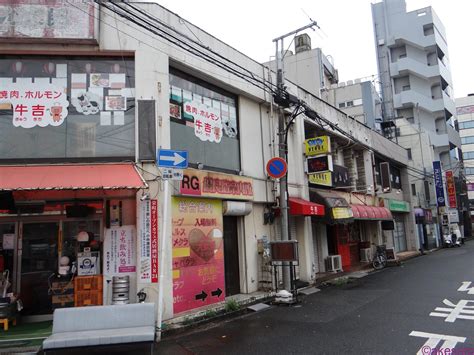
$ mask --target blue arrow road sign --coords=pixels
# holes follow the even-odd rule
[[[184,169],[188,167],[188,151],[182,151],[163,149],[158,149],[157,154],[157,163],[158,167],[174,168],[179,169]]]

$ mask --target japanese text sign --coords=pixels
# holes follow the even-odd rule
[[[218,109],[209,106],[197,101],[191,101],[184,103],[184,112],[194,117],[194,128],[195,134],[200,140],[218,143],[221,141],[223,132],[222,120]]]
[[[60,126],[64,121],[68,113],[68,107],[69,103],[66,95],[62,90],[51,84],[25,83],[12,83],[0,88],[0,104],[11,104],[13,109],[13,125],[16,127],[31,128],[36,126],[45,127],[49,125],[54,126]]]
[[[175,314],[188,310],[219,302],[224,300],[225,281],[224,262],[222,204],[220,200],[173,197],[172,202],[172,243],[173,257],[172,261],[173,271],[173,309]]]
[[[315,155],[324,154],[331,152],[330,137],[328,136],[318,136],[320,137],[316,137],[305,140],[305,153],[307,156],[311,156]]]
[[[455,182],[454,178],[453,173],[451,170],[447,170],[449,171],[446,171],[446,183],[448,199],[449,207],[454,208],[456,208],[456,193]]]
[[[246,177],[212,172],[208,172],[194,169],[186,169],[184,172],[183,179],[180,183],[179,194],[186,195],[219,198],[226,198],[242,200],[252,200],[254,195],[253,190],[253,179]]]
[[[154,283],[158,282],[158,216],[157,217],[158,209],[158,203],[156,199],[152,199],[150,200],[140,201],[140,243],[139,266],[139,281],[147,283]]]
[[[308,179],[309,183],[318,185],[327,186],[332,186],[332,173],[330,172],[319,172],[321,173],[310,174],[308,175]]]
[[[125,273],[133,273],[136,271],[135,260],[135,226],[123,226],[121,227],[113,227],[109,229],[106,229],[104,240],[104,275],[111,275]]]

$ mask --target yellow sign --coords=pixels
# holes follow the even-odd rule
[[[312,156],[322,154],[326,154],[331,152],[330,137],[328,136],[318,136],[320,137],[316,137],[305,140],[305,154],[308,156]]]
[[[310,183],[319,185],[328,186],[332,186],[332,173],[328,171],[324,172],[323,172],[311,174],[308,175],[308,179]]]
[[[333,219],[344,219],[351,218],[353,217],[352,210],[346,207],[334,207],[336,208],[332,208],[332,211]]]

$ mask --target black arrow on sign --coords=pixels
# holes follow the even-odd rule
[[[195,295],[195,299],[198,300],[202,300],[204,302],[208,295],[203,291],[199,294]]]
[[[211,292],[212,297],[213,296],[217,296],[219,298],[222,293],[222,291],[219,287],[218,289]]]

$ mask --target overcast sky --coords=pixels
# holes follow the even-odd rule
[[[157,0],[158,3],[254,59],[260,62],[268,61],[276,52],[272,39],[310,23],[308,15],[320,25],[321,31],[309,31],[313,48],[321,47],[324,53],[333,57],[335,67],[339,70],[340,82],[358,78],[371,77],[377,73],[374,43],[370,0],[250,0],[228,1],[204,0],[195,1],[189,0]],[[461,97],[474,92],[474,7],[474,0],[407,0],[408,11],[432,5],[446,28],[450,62],[453,79],[453,88],[456,97]],[[291,39],[285,43],[288,45]]]

